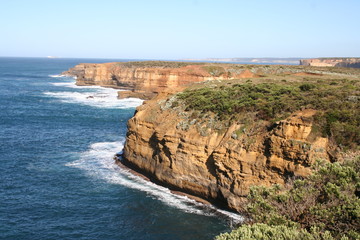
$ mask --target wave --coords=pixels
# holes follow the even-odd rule
[[[80,159],[70,163],[65,166],[78,168],[83,170],[91,177],[106,181],[107,182],[113,184],[119,184],[126,187],[144,192],[148,195],[160,201],[169,206],[174,207],[186,212],[202,215],[224,217],[231,220],[234,223],[238,223],[243,221],[243,217],[237,214],[215,208],[215,207],[199,203],[185,196],[174,194],[167,188],[157,185],[131,173],[127,170],[121,168],[114,163],[113,157],[114,153],[119,152],[123,149],[124,144],[124,140],[117,142],[103,142],[95,143],[90,146],[89,150],[81,154]]]
[[[119,109],[134,108],[142,104],[143,100],[137,98],[117,99],[118,94],[117,93],[119,90],[97,86],[78,86],[73,82],[56,82],[51,84],[55,86],[60,87],[71,88],[79,91],[57,91],[52,92],[48,91],[42,93],[47,96],[52,97],[58,99],[62,102],[67,103],[72,103],[91,106],[93,107],[104,108]]]
[[[53,75],[48,75],[49,77],[56,78],[66,77],[66,75],[59,74],[55,74]]]
[[[58,82],[50,83],[50,84],[55,86],[71,88],[78,89],[105,89],[104,87],[96,86],[81,86],[75,85],[77,84],[73,81],[69,82]],[[114,91],[119,91],[117,90],[116,90]]]

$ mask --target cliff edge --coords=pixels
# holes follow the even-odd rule
[[[120,62],[95,64],[85,63],[79,64],[63,73],[64,75],[75,76],[77,85],[96,85],[127,90],[129,91],[119,91],[119,98],[136,97],[146,99],[150,99],[160,93],[174,93],[183,89],[187,86],[193,83],[211,80],[219,80],[250,77],[256,76],[251,71],[244,69],[240,69],[229,73],[227,65],[199,63],[179,62],[149,61],[143,62]]]
[[[356,68],[360,68],[360,58],[316,58],[312,59],[304,59],[300,60],[300,65],[308,66],[327,67],[343,67]]]
[[[210,200],[222,203],[235,210],[241,210],[243,197],[247,195],[251,185],[261,185],[284,184],[287,178],[291,176],[307,176],[310,172],[310,167],[316,159],[330,160],[328,152],[330,148],[328,138],[311,136],[312,128],[312,118],[315,113],[315,110],[306,110],[295,113],[287,119],[278,122],[269,129],[265,122],[254,123],[244,128],[244,124],[234,123],[220,131],[205,125],[211,122],[196,124],[196,120],[191,120],[187,123],[182,112],[168,109],[172,99],[164,101],[153,100],[138,108],[136,114],[128,123],[128,131],[123,155],[124,163],[144,172],[154,180],[178,190]]]
[[[217,63],[181,62],[147,61],[142,62],[124,62],[102,63],[97,64],[91,63],[85,63],[79,64],[61,74],[76,77],[76,84],[81,86],[84,85],[95,85],[120,89],[124,90],[119,92],[119,98],[135,97],[145,99],[150,99],[160,93],[175,93],[185,89],[192,84],[202,82],[216,80],[229,80],[249,78],[265,77],[269,75],[278,75],[282,74],[286,75],[297,74],[321,74],[348,75],[348,72],[340,71],[331,72],[322,68],[298,66],[274,65],[248,65]]]
[[[128,130],[122,160],[124,164],[145,174],[152,180],[167,186],[223,205],[240,212],[243,205],[244,198],[249,192],[250,186],[261,185],[283,184],[293,177],[306,177],[311,171],[311,167],[316,160],[331,161],[342,161],[342,149],[356,149],[360,142],[360,125],[358,117],[360,108],[359,76],[346,80],[344,78],[336,79],[331,75],[327,76],[296,74],[284,80],[282,74],[278,80],[260,78],[202,83],[194,85],[185,91],[172,95],[161,95],[137,108],[136,114],[128,121]]]

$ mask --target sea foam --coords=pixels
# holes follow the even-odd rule
[[[122,151],[124,144],[124,140],[117,142],[102,142],[91,144],[88,150],[82,153],[79,160],[66,164],[66,166],[78,168],[84,170],[88,176],[102,180],[112,184],[117,184],[144,192],[149,196],[160,201],[169,206],[174,207],[186,212],[202,215],[223,217],[228,219],[235,223],[243,222],[243,217],[235,213],[233,213],[200,203],[185,196],[174,194],[167,188],[157,185],[131,173],[131,172],[118,166],[114,162],[113,157],[114,153]]]
[[[112,184],[117,184],[144,192],[149,196],[158,200],[165,204],[182,210],[186,212],[202,215],[222,217],[229,219],[233,223],[238,223],[243,221],[243,216],[227,211],[218,209],[212,206],[203,204],[196,201],[185,196],[174,194],[167,188],[157,185],[131,173],[131,172],[116,165],[113,159],[114,154],[123,150],[125,140],[123,138],[122,141],[114,142],[104,142],[94,143],[90,145],[89,149],[81,154],[79,159],[73,162],[67,163],[66,166],[82,169],[88,176],[102,180]],[[117,90],[98,86],[77,86],[74,81],[53,82],[52,85],[63,88],[69,88],[73,91],[44,92],[45,95],[58,99],[63,102],[79,104],[102,108],[132,108],[142,104],[143,100],[135,98],[121,99],[117,99]]]
[[[97,86],[77,86],[74,81],[66,81],[60,82],[51,83],[52,85],[63,88],[61,89],[67,88],[72,89],[68,91],[48,91],[43,93],[50,97],[60,100],[61,102],[68,103],[78,104],[101,108],[112,108],[121,109],[130,108],[134,108],[142,104],[143,100],[137,98],[117,99],[118,94],[117,93],[119,90]]]
[[[56,74],[52,75],[49,75],[49,77],[56,78],[66,77],[66,75]]]

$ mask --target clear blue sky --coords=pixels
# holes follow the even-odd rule
[[[251,57],[360,57],[360,0],[226,0],[0,0],[0,56],[45,57],[43,56],[118,58],[143,59],[160,59]]]

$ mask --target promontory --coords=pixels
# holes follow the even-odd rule
[[[69,70],[65,74],[77,77],[77,85],[97,85],[128,90],[119,92],[120,97],[137,97],[149,100],[136,109],[135,115],[129,120],[126,141],[121,161],[125,165],[145,175],[154,181],[175,190],[181,191],[227,207],[237,211],[241,211],[244,199],[249,192],[250,187],[256,185],[269,186],[275,184],[285,184],[290,178],[305,177],[311,173],[311,168],[318,159],[327,162],[342,161],[356,152],[360,143],[360,70],[354,69],[280,65],[249,65],[151,61],[149,62],[137,62],[94,64],[80,64]]]

